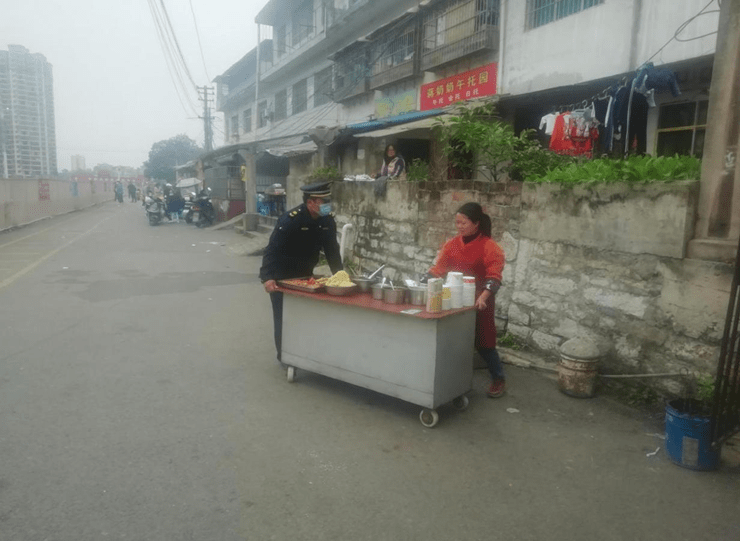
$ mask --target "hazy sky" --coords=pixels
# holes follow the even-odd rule
[[[23,45],[33,53],[42,53],[53,66],[58,170],[70,169],[70,155],[83,154],[88,169],[99,163],[139,167],[146,159],[153,143],[183,133],[195,140],[202,146],[204,142],[203,121],[195,117],[202,114],[203,105],[192,85],[188,83],[189,100],[179,98],[168,69],[150,9],[148,0],[0,0],[0,49],[7,50],[7,44]],[[254,18],[268,0],[151,0],[164,3],[191,74],[198,86],[209,84],[257,44],[257,29]],[[224,144],[222,114],[214,111],[214,147]],[[196,19],[206,65],[201,58],[193,12]]]

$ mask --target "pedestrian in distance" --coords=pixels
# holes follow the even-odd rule
[[[128,192],[131,202],[136,202],[137,189],[133,182],[134,181],[130,181],[127,188],[128,188]]]
[[[486,394],[493,398],[499,397],[505,393],[505,375],[499,354],[496,349],[495,296],[501,285],[502,274],[505,263],[505,253],[491,237],[491,220],[478,203],[470,202],[460,206],[455,216],[455,226],[459,234],[444,244],[427,276],[443,277],[449,272],[461,272],[466,275],[475,277],[476,287],[476,295],[475,306],[477,310],[476,320],[475,347],[486,363],[492,380]]]
[[[283,294],[278,288],[277,280],[310,277],[319,259],[319,252],[323,250],[333,274],[343,269],[337,237],[337,228],[331,205],[331,182],[323,181],[301,187],[303,194],[303,203],[283,214],[278,220],[265,250],[259,276],[265,290],[269,293],[273,311],[274,335],[278,363],[284,368],[281,357]]]
[[[114,185],[114,190],[115,198],[118,203],[123,203],[123,186],[121,182],[122,181],[116,181]]]

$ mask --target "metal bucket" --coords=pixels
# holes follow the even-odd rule
[[[558,386],[560,391],[569,396],[580,398],[589,398],[594,396],[597,377],[597,369],[598,359],[575,359],[562,354],[558,366]]]
[[[383,300],[383,285],[379,283],[377,283],[370,286],[371,291],[372,295],[372,298],[378,300]]]

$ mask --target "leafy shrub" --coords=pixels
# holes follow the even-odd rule
[[[308,177],[309,180],[318,180],[339,181],[343,180],[343,176],[336,167],[332,166],[326,166],[314,169]]]
[[[409,164],[407,164],[407,172],[406,176],[408,181],[416,182],[421,181],[428,180],[429,176],[429,164],[418,158],[416,158]]]
[[[666,182],[678,180],[698,180],[700,176],[701,162],[698,158],[687,156],[659,157],[643,156],[634,156],[627,159],[600,158],[553,168],[545,173],[529,177],[525,180],[541,183],[581,184],[625,181],[630,182],[640,182],[655,181]]]

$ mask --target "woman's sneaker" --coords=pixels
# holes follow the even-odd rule
[[[506,389],[505,380],[501,379],[497,379],[492,381],[487,391],[488,397],[495,398],[501,397],[505,392]]]

